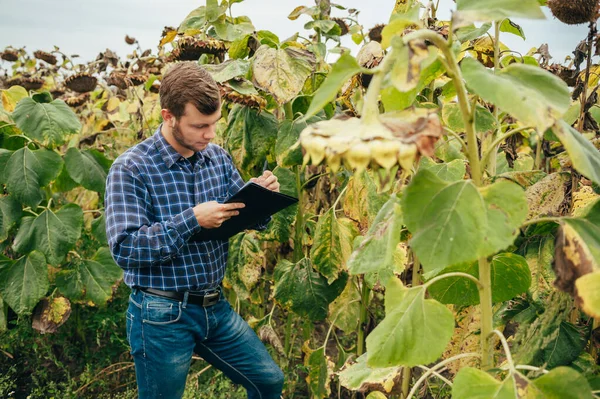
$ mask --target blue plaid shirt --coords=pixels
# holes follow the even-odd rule
[[[219,146],[210,144],[191,161],[181,156],[164,138],[159,127],[153,136],[129,149],[115,160],[108,175],[105,198],[106,229],[110,249],[115,261],[124,271],[124,282],[131,287],[146,287],[174,291],[201,291],[217,288],[223,279],[228,255],[228,240],[188,241],[190,237],[201,230],[192,208],[199,203],[210,201],[222,202],[242,188],[244,183],[229,154]]]

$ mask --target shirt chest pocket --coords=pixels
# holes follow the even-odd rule
[[[215,185],[208,190],[207,191],[206,196],[207,194],[207,201],[216,201],[220,203],[223,203],[229,196],[228,191],[226,185],[222,184],[217,185],[216,183]]]
[[[210,201],[215,201],[221,204],[222,204],[227,200],[228,196],[224,195],[218,195],[220,196],[216,196]]]

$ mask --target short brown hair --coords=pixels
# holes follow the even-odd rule
[[[160,85],[160,100],[161,108],[169,110],[178,120],[183,115],[186,104],[190,101],[203,115],[211,115],[217,111],[220,107],[220,91],[215,81],[209,73],[198,64],[192,61],[179,62],[170,67],[165,74]]]

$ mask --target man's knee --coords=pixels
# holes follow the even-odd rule
[[[273,364],[272,367],[267,368],[263,371],[259,385],[265,390],[271,392],[281,392],[284,382],[284,375],[281,369],[275,364]]]
[[[277,386],[281,386],[282,388],[284,381],[284,376],[283,372],[279,367],[275,367],[275,369],[272,374],[271,384]]]

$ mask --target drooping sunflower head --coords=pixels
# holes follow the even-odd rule
[[[65,84],[69,89],[79,93],[85,93],[93,91],[95,89],[98,79],[85,72],[81,72],[67,78],[65,81]]]
[[[598,17],[598,10],[599,4],[598,0],[548,0],[547,4],[553,15],[563,23],[573,25],[586,23],[595,21]]]

